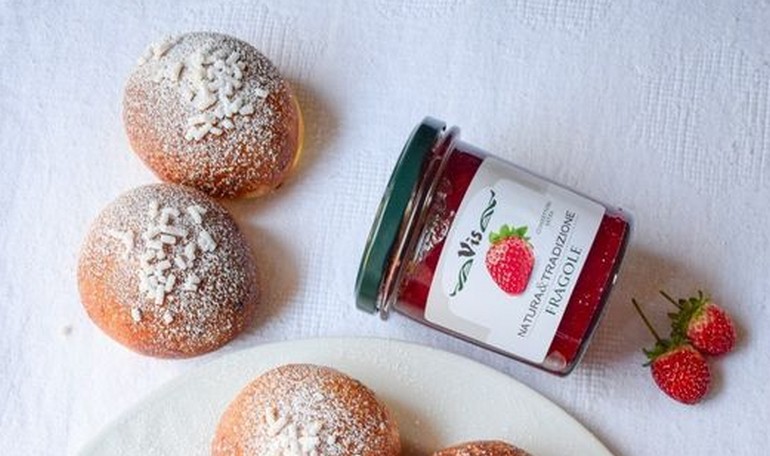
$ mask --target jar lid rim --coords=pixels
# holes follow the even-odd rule
[[[403,147],[401,154],[393,170],[374,219],[359,267],[355,290],[357,308],[372,314],[378,311],[378,300],[381,284],[387,271],[387,266],[393,246],[397,241],[403,218],[421,176],[424,162],[440,138],[446,126],[444,122],[427,116],[413,131]]]

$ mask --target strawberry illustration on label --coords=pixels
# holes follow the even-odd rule
[[[512,295],[518,295],[525,291],[534,265],[534,252],[527,236],[527,225],[517,228],[504,225],[498,231],[491,233],[489,238],[491,245],[486,255],[486,267],[495,283],[505,292]]]

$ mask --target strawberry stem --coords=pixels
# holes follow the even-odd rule
[[[641,317],[647,327],[653,335],[655,337],[656,341],[660,343],[662,340],[658,334],[655,330],[650,322],[642,311],[640,306],[636,300],[632,297],[632,302],[638,313]]]
[[[659,290],[659,291],[661,295],[675,306],[680,309],[683,307],[675,300],[663,290]]]

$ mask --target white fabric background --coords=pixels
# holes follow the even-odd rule
[[[480,360],[535,388],[573,414],[618,454],[761,454],[770,444],[766,426],[770,420],[767,277],[770,266],[770,216],[770,3],[766,0],[724,1],[519,0],[505,1],[440,0],[175,2],[0,2],[0,404],[0,446],[3,454],[72,454],[119,414],[165,382],[215,358],[268,341],[339,335],[381,336],[425,343]],[[80,306],[74,277],[78,251],[90,220],[122,191],[156,180],[127,147],[120,116],[123,83],[146,46],[168,33],[213,29],[245,39],[264,51],[296,86],[307,123],[307,148],[298,172],[284,188],[261,200],[227,203],[256,250],[267,297],[257,326],[224,349],[198,359],[174,361],[145,358],[116,345],[91,324]],[[462,127],[464,140],[635,213],[637,230],[607,315],[583,363],[569,378],[558,378],[470,346],[396,316],[386,323],[354,310],[353,285],[363,244],[386,180],[409,131],[427,113]],[[712,364],[715,379],[712,397],[696,407],[679,406],[655,389],[639,349],[652,340],[630,306],[631,295],[647,303],[652,318],[663,330],[666,305],[655,295],[660,286],[680,295],[703,286],[733,313],[741,334],[737,352]]]

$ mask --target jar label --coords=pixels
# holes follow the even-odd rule
[[[428,321],[535,363],[542,363],[545,359],[605,212],[602,205],[503,161],[488,156],[481,164],[468,189],[447,236],[430,289],[425,314]]]

